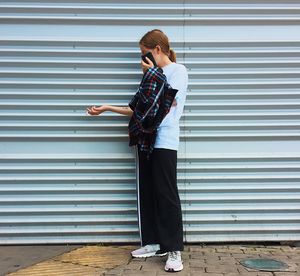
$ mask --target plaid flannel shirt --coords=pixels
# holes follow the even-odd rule
[[[129,107],[134,111],[128,125],[129,137],[129,146],[140,145],[140,149],[146,152],[148,160],[153,150],[157,133],[157,129],[164,118],[170,110],[173,101],[178,91],[177,89],[173,89],[167,81],[162,69],[159,67],[150,67],[144,74],[139,86],[138,90],[129,103]]]

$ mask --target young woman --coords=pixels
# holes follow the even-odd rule
[[[182,114],[186,97],[188,78],[186,67],[184,65],[176,63],[176,54],[170,47],[168,38],[160,29],[155,29],[148,32],[140,39],[139,44],[142,55],[151,52],[156,62],[158,67],[162,68],[167,80],[171,87],[178,90],[170,110],[159,126],[153,152],[152,151],[150,159],[146,159],[146,153],[140,150],[139,144],[136,147],[137,169],[137,195],[139,228],[141,243],[141,248],[131,251],[132,257],[168,256],[165,266],[165,271],[179,271],[183,269],[181,253],[184,249],[183,240],[183,232],[182,213],[180,199],[177,184],[177,152],[179,145],[179,121]],[[98,115],[106,111],[110,111],[129,116],[131,116],[133,112],[129,106],[122,106],[122,107],[107,105],[101,105],[103,106],[87,108],[87,112],[91,115]],[[144,73],[149,68],[155,65],[147,57],[148,63],[141,60],[141,65]]]

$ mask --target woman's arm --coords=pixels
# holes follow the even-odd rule
[[[118,106],[106,105],[102,105],[97,107],[95,106],[93,106],[89,108],[87,108],[87,112],[91,115],[99,115],[104,112],[107,111],[111,111],[120,114],[130,116],[132,116],[133,112],[129,106]]]
[[[110,111],[124,115],[131,116],[132,116],[133,112],[129,106],[117,106],[107,105],[106,108],[107,111]]]

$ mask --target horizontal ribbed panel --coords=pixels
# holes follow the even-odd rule
[[[189,82],[186,105],[180,123],[180,147],[178,153],[178,186],[183,212],[185,242],[232,241],[275,241],[300,239],[300,123],[300,1],[256,1],[242,0],[231,3],[227,1],[144,1],[138,4],[132,1],[68,0],[70,1],[37,1],[1,1],[0,7],[0,244],[108,242],[136,242],[140,240],[137,219],[135,160],[134,149],[128,147],[127,117],[107,111],[99,117],[85,116],[85,107],[96,104],[126,105],[137,90],[142,75],[138,42],[142,35],[150,29],[159,28],[166,32],[177,55],[177,61],[188,68]]]

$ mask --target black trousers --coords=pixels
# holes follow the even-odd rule
[[[175,251],[184,251],[183,238],[183,228],[181,204],[177,184],[177,151],[163,148],[154,148],[149,160],[147,160],[145,152],[140,151],[139,145],[135,146],[136,154],[137,190],[137,202],[139,229],[141,242],[141,247],[150,244],[160,244],[160,248],[162,252]]]

